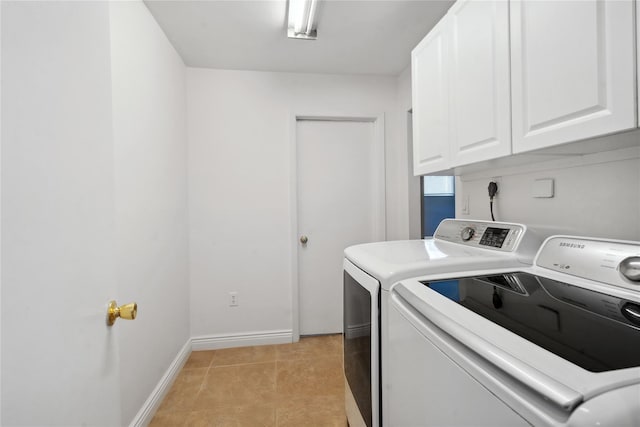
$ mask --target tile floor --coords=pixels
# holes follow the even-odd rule
[[[341,334],[313,337],[304,337],[298,343],[249,347],[193,352],[151,422],[150,427],[180,426],[251,427],[273,426],[282,427],[294,426],[325,427],[347,427],[344,405],[344,393],[342,339]]]

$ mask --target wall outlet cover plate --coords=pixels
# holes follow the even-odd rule
[[[538,179],[534,180],[532,188],[532,198],[550,198],[554,197],[554,179]]]

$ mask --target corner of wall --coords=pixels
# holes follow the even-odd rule
[[[130,423],[128,427],[143,427],[149,425],[160,406],[163,400],[171,388],[181,370],[188,359],[192,351],[192,340],[188,339],[169,366],[166,371],[160,379],[158,383]]]

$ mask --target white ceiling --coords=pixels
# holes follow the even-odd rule
[[[286,0],[144,0],[147,6],[188,66],[224,69],[351,74],[398,75],[410,62],[410,51],[448,10],[454,0],[322,0],[318,12],[318,40],[292,40],[286,37]]]

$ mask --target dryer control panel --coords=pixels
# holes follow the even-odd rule
[[[525,226],[520,224],[497,222],[481,221],[477,220],[469,221],[454,219],[446,219],[441,222],[436,231],[434,237],[436,239],[469,246],[506,252],[515,252],[526,230]]]

